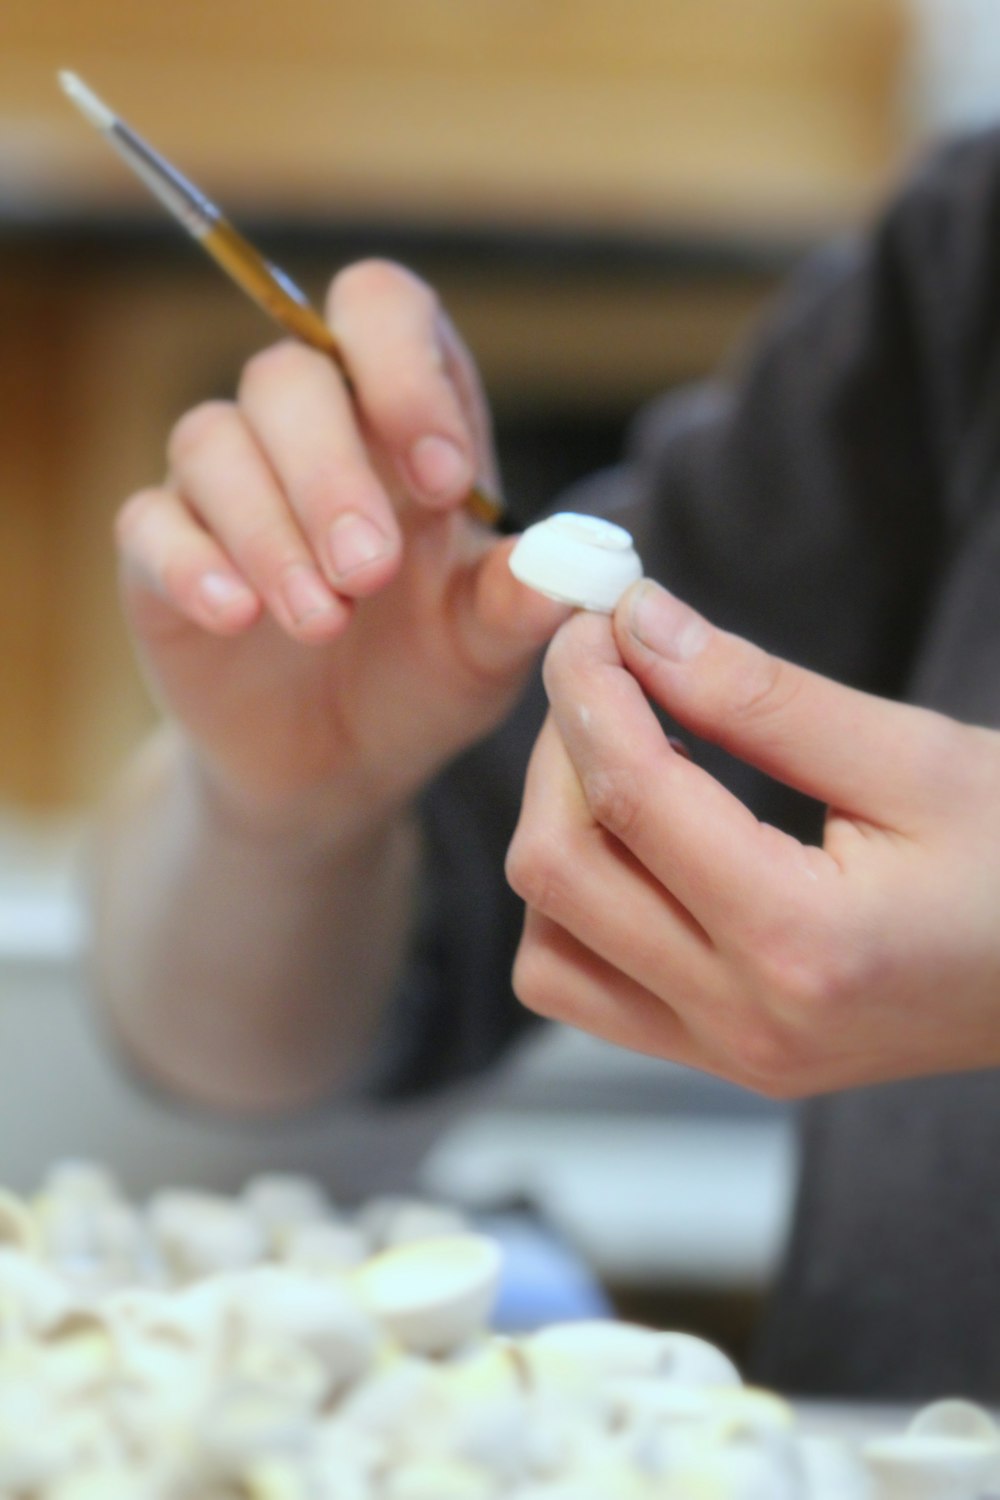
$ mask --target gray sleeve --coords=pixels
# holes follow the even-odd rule
[[[992,137],[947,151],[921,172],[866,238],[834,246],[804,266],[734,370],[710,385],[667,396],[639,416],[623,463],[562,497],[559,506],[612,515],[633,531],[647,570],[718,622],[827,675],[886,696],[945,697],[949,709],[1000,722],[999,620],[995,601],[973,632],[980,644],[964,697],[946,667],[920,668],[928,621],[943,610],[943,625],[962,616],[961,598],[948,602],[948,576],[959,536],[980,525],[997,496],[981,476],[992,474],[989,440],[999,424],[983,424],[983,404],[991,387],[1000,280],[985,230],[999,215],[997,185],[998,140]],[[503,857],[516,817],[526,760],[545,707],[536,681],[504,730],[451,766],[423,799],[426,852],[423,924],[398,1002],[391,1011],[373,1090],[387,1099],[430,1088],[489,1065],[530,1022],[511,995],[509,975],[520,926],[520,908],[503,881]],[[823,810],[704,744],[697,757],[769,821],[807,838],[818,837]]]

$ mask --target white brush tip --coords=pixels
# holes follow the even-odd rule
[[[58,73],[58,81],[63,91],[89,121],[97,128],[104,131],[111,129],[115,122],[115,115],[91,89],[74,72],[63,70]]]

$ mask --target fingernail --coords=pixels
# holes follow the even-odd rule
[[[256,598],[249,587],[240,580],[224,573],[212,572],[201,576],[199,587],[203,598],[213,612],[218,614],[225,613],[238,605],[245,605]]]
[[[429,499],[455,497],[471,485],[472,475],[468,459],[455,443],[441,436],[430,435],[419,439],[410,450],[409,459],[410,470],[420,492]]]
[[[333,601],[325,584],[313,569],[304,565],[298,565],[288,570],[283,580],[281,592],[292,619],[298,625],[304,624],[312,618],[333,611]]]
[[[370,563],[384,557],[389,551],[389,540],[376,524],[367,517],[355,512],[341,514],[332,524],[329,531],[329,549],[334,573],[339,578],[343,579]]]
[[[707,643],[711,632],[709,624],[691,608],[659,586],[646,579],[636,591],[630,609],[629,629],[639,642],[650,650],[668,659],[679,662],[689,661],[699,654]]]

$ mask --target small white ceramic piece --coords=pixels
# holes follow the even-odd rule
[[[403,1355],[375,1369],[344,1397],[338,1408],[338,1442],[342,1441],[342,1434],[348,1432],[368,1441],[378,1444],[405,1429],[436,1380],[437,1370],[427,1361],[411,1355]]]
[[[177,1191],[159,1195],[145,1212],[131,1205],[102,1167],[70,1162],[55,1170],[32,1204],[0,1195],[0,1500],[181,1500],[374,1500],[623,1500],[979,1500],[1000,1492],[1000,1431],[989,1413],[967,1401],[940,1401],[920,1412],[905,1433],[868,1444],[861,1460],[840,1444],[801,1437],[791,1407],[770,1393],[744,1386],[727,1356],[701,1339],[604,1320],[559,1325],[519,1338],[490,1335],[486,1324],[500,1269],[500,1247],[474,1233],[422,1235],[454,1227],[452,1211],[403,1199],[380,1199],[347,1221],[309,1179],[273,1175],[253,1180],[240,1198]]]
[[[978,1500],[1000,1485],[1000,1448],[995,1441],[906,1433],[871,1441],[862,1449],[865,1463],[876,1481],[879,1500]]]
[[[41,1382],[24,1379],[9,1379],[0,1386],[0,1493],[7,1495],[33,1494],[49,1485],[66,1469],[72,1454],[65,1433],[59,1429],[55,1419],[58,1410],[51,1394]]]
[[[0,1250],[0,1325],[8,1335],[18,1330],[30,1336],[43,1337],[63,1320],[77,1304],[77,1300],[63,1278],[53,1269],[20,1251],[2,1246]]]
[[[597,1319],[563,1323],[544,1329],[524,1342],[529,1358],[533,1350],[561,1356],[605,1378],[635,1376],[654,1377],[671,1384],[727,1387],[741,1385],[739,1373],[726,1355],[706,1341],[684,1333],[664,1333],[610,1319]]]
[[[708,1341],[687,1333],[670,1331],[658,1334],[659,1356],[656,1368],[657,1378],[677,1385],[715,1387],[738,1387],[742,1385],[741,1377],[735,1365],[722,1351]]]
[[[77,1469],[73,1472],[63,1476],[46,1490],[47,1500],[136,1500],[137,1494],[141,1492],[145,1500],[158,1500],[162,1493],[150,1483],[149,1476],[131,1471],[122,1466],[97,1465]]]
[[[230,1305],[232,1316],[257,1339],[274,1340],[311,1352],[326,1371],[329,1395],[358,1379],[370,1366],[379,1338],[375,1324],[359,1303],[345,1279],[321,1278],[285,1267],[261,1266],[231,1278],[232,1294]]]
[[[526,1462],[526,1441],[529,1425],[527,1400],[518,1373],[505,1348],[490,1340],[484,1340],[469,1357],[436,1364],[433,1381],[427,1384],[411,1412],[409,1426],[415,1453],[441,1460],[455,1458],[473,1464],[496,1479],[511,1482],[523,1472]]]
[[[537,1354],[556,1358],[579,1370],[606,1381],[615,1377],[655,1376],[659,1362],[659,1334],[647,1328],[610,1319],[589,1319],[556,1324],[542,1329],[524,1340],[522,1346],[529,1361]]]
[[[745,1437],[728,1441],[678,1445],[663,1476],[674,1484],[678,1496],[705,1494],[731,1500],[806,1500],[805,1483],[801,1459],[790,1439]]]
[[[919,1437],[943,1437],[996,1443],[1000,1445],[1000,1430],[990,1413],[982,1407],[972,1402],[953,1398],[938,1401],[923,1407],[912,1419],[907,1429],[907,1435]]]
[[[267,1236],[258,1222],[245,1207],[220,1195],[204,1192],[167,1190],[152,1198],[147,1210],[148,1223],[162,1255],[177,1280],[187,1281],[216,1272],[251,1266],[265,1257]]]
[[[387,1247],[462,1234],[468,1232],[468,1223],[460,1211],[439,1205],[414,1202],[403,1205],[390,1220],[384,1231],[383,1245]]]
[[[365,1237],[372,1252],[414,1240],[448,1236],[469,1232],[469,1224],[461,1212],[453,1208],[398,1194],[383,1194],[369,1200],[356,1212],[355,1227]]]
[[[76,1330],[48,1339],[40,1369],[40,1378],[46,1388],[61,1402],[86,1400],[97,1404],[117,1373],[116,1351],[109,1332],[91,1315],[90,1327],[82,1318]]]
[[[318,1183],[307,1177],[289,1173],[259,1174],[247,1181],[241,1195],[241,1201],[267,1234],[274,1248],[280,1249],[291,1231],[299,1226],[329,1224],[334,1215],[333,1206]]]
[[[240,1476],[239,1494],[247,1496],[247,1500],[319,1500],[316,1484],[310,1484],[307,1477],[303,1474],[301,1465],[283,1455],[279,1457],[266,1457],[244,1467]]]
[[[200,1424],[200,1442],[208,1454],[219,1463],[236,1467],[250,1459],[266,1456],[270,1452],[301,1452],[307,1443],[314,1414],[306,1405],[295,1399],[295,1391],[269,1389],[246,1381],[220,1390],[208,1405]]]
[[[290,1226],[281,1237],[280,1256],[283,1263],[305,1271],[342,1273],[358,1266],[368,1257],[367,1239],[355,1225],[335,1222],[318,1223],[302,1223]]]
[[[425,1459],[408,1464],[386,1477],[382,1491],[382,1500],[493,1500],[497,1493],[495,1481],[479,1467],[457,1460]]]
[[[0,1246],[7,1247],[27,1255],[36,1255],[40,1248],[40,1234],[33,1214],[28,1204],[14,1194],[0,1187]]]
[[[796,1422],[793,1409],[780,1397],[770,1392],[749,1387],[703,1386],[664,1383],[657,1379],[630,1377],[609,1382],[607,1386],[617,1419],[640,1429],[654,1427],[682,1432],[696,1428],[722,1439],[750,1434],[765,1435],[790,1431]]]
[[[720,1491],[707,1489],[683,1490],[652,1488],[648,1479],[623,1462],[612,1456],[606,1456],[582,1470],[574,1470],[568,1474],[551,1479],[527,1482],[507,1492],[510,1500],[660,1500],[729,1500],[729,1496]]]
[[[597,517],[562,511],[528,528],[518,540],[508,560],[511,570],[522,583],[554,600],[599,613],[612,613],[624,592],[642,576],[642,564],[633,546],[631,535],[621,527]]]
[[[797,1438],[796,1445],[805,1481],[807,1500],[876,1500],[873,1480],[856,1454],[833,1439],[809,1436]]]
[[[466,1342],[487,1325],[499,1283],[502,1256],[498,1243],[482,1235],[465,1234],[418,1242],[382,1251],[356,1273],[356,1283],[368,1308],[405,1348],[427,1354],[442,1354]]]
[[[121,1194],[115,1177],[106,1166],[92,1161],[79,1159],[65,1159],[52,1165],[43,1178],[43,1194],[62,1198],[70,1197],[79,1201],[96,1202],[121,1201]]]

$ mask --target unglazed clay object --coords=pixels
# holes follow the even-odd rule
[[[908,1435],[919,1437],[942,1437],[989,1442],[1000,1444],[1000,1430],[993,1418],[983,1407],[968,1401],[953,1398],[932,1403],[922,1408],[912,1419],[907,1429]]]
[[[241,1195],[241,1201],[264,1230],[274,1248],[280,1249],[290,1232],[299,1226],[330,1224],[334,1216],[333,1206],[325,1193],[312,1179],[294,1174],[274,1173],[259,1175],[247,1181]]]
[[[418,1242],[383,1251],[356,1273],[356,1284],[367,1306],[385,1327],[408,1349],[427,1354],[439,1354],[458,1347],[486,1327],[498,1289],[502,1255],[496,1242],[484,1236],[465,1234]]]
[[[527,1468],[526,1447],[530,1424],[529,1403],[515,1366],[504,1348],[485,1339],[469,1357],[435,1364],[433,1380],[425,1385],[410,1413],[409,1427],[421,1456],[443,1460],[458,1458],[510,1484]]]
[[[157,1195],[151,1200],[147,1213],[148,1222],[163,1257],[175,1278],[180,1281],[252,1265],[264,1259],[268,1238],[258,1222],[245,1207],[219,1195],[192,1191],[169,1190]]]
[[[393,1216],[385,1227],[383,1242],[385,1248],[426,1240],[459,1235],[468,1231],[462,1214],[456,1210],[433,1204],[407,1203]]]
[[[642,566],[629,533],[615,524],[593,516],[562,512],[529,527],[518,540],[510,556],[509,565],[515,577],[532,589],[557,601],[595,612],[611,614],[628,588],[642,576]]]
[[[521,1338],[492,1335],[485,1327],[500,1268],[500,1247],[474,1233],[420,1236],[452,1224],[451,1211],[406,1200],[380,1200],[354,1219],[341,1215],[310,1180],[285,1176],[256,1178],[238,1199],[180,1190],[157,1196],[147,1210],[129,1204],[104,1169],[75,1162],[53,1171],[36,1200],[5,1199],[7,1242],[0,1245],[0,1500],[422,1500],[978,1500],[1000,1493],[1000,1435],[990,1414],[969,1402],[943,1401],[922,1410],[906,1432],[866,1445],[863,1463],[841,1444],[801,1437],[792,1408],[768,1392],[744,1386],[728,1358],[702,1339],[603,1320],[563,1324]]]
[[[365,1235],[371,1252],[420,1239],[445,1237],[466,1232],[469,1226],[462,1212],[448,1206],[427,1202],[407,1196],[385,1194],[371,1199],[359,1209],[355,1219],[356,1228]]]
[[[642,1327],[612,1320],[594,1319],[555,1325],[536,1334],[526,1341],[526,1349],[559,1355],[604,1376],[647,1376],[682,1385],[738,1386],[742,1381],[734,1365],[722,1352],[706,1341],[684,1333],[662,1333]]]
[[[864,1461],[876,1482],[878,1500],[980,1500],[1000,1483],[1000,1449],[995,1441],[906,1433],[898,1436],[877,1439],[866,1444],[863,1450]]]
[[[773,1435],[767,1439],[748,1434],[719,1443],[688,1441],[665,1447],[665,1462],[660,1474],[674,1486],[677,1496],[717,1495],[728,1500],[808,1500],[802,1461],[790,1438]]]
[[[795,1426],[795,1416],[790,1404],[770,1392],[749,1387],[702,1386],[665,1383],[655,1377],[627,1377],[607,1382],[606,1387],[615,1407],[616,1420],[626,1427],[686,1432],[696,1429],[721,1438],[789,1431]]]
[[[877,1500],[874,1482],[858,1455],[831,1439],[816,1437],[799,1437],[796,1442],[808,1500]]]
[[[368,1257],[368,1244],[365,1236],[355,1225],[334,1222],[330,1223],[300,1223],[289,1227],[282,1236],[278,1248],[282,1262],[299,1269],[320,1272],[335,1272],[348,1270],[358,1266]]]
[[[416,1462],[386,1478],[382,1492],[383,1500],[493,1500],[497,1493],[495,1481],[479,1467],[457,1460],[428,1459]]]
[[[45,1175],[42,1190],[44,1195],[90,1202],[102,1202],[123,1201],[118,1181],[106,1166],[86,1160],[65,1159],[54,1164]]]
[[[714,1345],[703,1339],[681,1332],[664,1332],[659,1335],[659,1354],[656,1372],[657,1378],[677,1385],[713,1386],[739,1386],[743,1383],[734,1363]]]
[[[309,1351],[320,1362],[328,1377],[328,1395],[355,1381],[370,1366],[379,1340],[376,1326],[345,1279],[322,1278],[279,1266],[261,1266],[231,1278],[230,1313],[234,1326],[257,1340],[270,1340]]]
[[[708,1500],[730,1500],[718,1491],[704,1488],[686,1492],[656,1485],[625,1462],[610,1456],[606,1456],[586,1470],[558,1478],[527,1483],[507,1492],[511,1500],[613,1500],[662,1500]]]
[[[338,1409],[339,1427],[344,1432],[350,1432],[376,1444],[384,1444],[390,1436],[406,1430],[428,1391],[435,1383],[437,1371],[428,1361],[411,1355],[405,1355],[381,1365],[344,1397]]]
[[[35,1260],[33,1256],[4,1247],[0,1249],[0,1326],[9,1338],[17,1330],[30,1337],[43,1337],[61,1322],[78,1304],[77,1297],[55,1270]]]
[[[37,1254],[40,1248],[40,1236],[34,1216],[28,1204],[12,1193],[0,1188],[0,1247],[7,1247],[31,1255]]]

